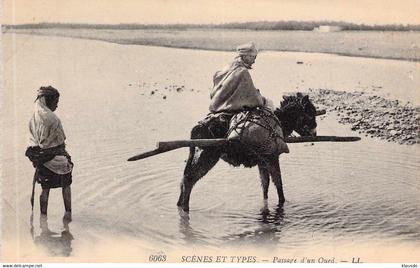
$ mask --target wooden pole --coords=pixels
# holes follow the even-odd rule
[[[184,147],[202,147],[217,146],[221,146],[225,145],[229,141],[226,139],[194,139],[190,140],[181,140],[161,142],[157,142],[157,149],[140,154],[132,157],[127,160],[130,161],[134,161],[146,158],[155,155],[169,151]],[[306,137],[288,137],[284,139],[288,143],[318,142],[349,142],[358,141],[362,138],[358,137],[351,137],[329,136],[316,136],[312,137],[308,136]]]
[[[361,140],[361,138],[360,137],[348,136],[343,137],[341,136],[301,136],[297,137],[288,137],[284,140],[288,143],[294,143],[313,142],[352,142]]]
[[[182,140],[159,142],[157,144],[157,148],[163,150],[172,150],[184,147],[201,147],[216,146],[220,146],[226,144],[227,140],[228,139],[221,138],[223,139],[200,139]]]

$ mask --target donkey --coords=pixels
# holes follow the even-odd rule
[[[244,165],[246,167],[258,166],[263,192],[263,197],[266,201],[268,197],[269,180],[270,176],[277,189],[278,199],[279,206],[285,202],[278,154],[272,155],[263,155],[251,154],[244,148],[231,143],[225,146],[215,147],[191,147],[180,188],[180,194],[177,205],[185,211],[189,211],[189,202],[192,189],[196,182],[204,176],[215,166],[219,159],[221,159],[234,166]],[[316,136],[316,109],[310,100],[308,96],[297,92],[297,96],[284,96],[279,108],[274,111],[274,115],[280,120],[284,137],[290,136],[293,131],[297,132],[301,136]],[[222,130],[216,133],[207,126],[198,123],[191,131],[191,139],[222,138],[226,136],[226,131]]]

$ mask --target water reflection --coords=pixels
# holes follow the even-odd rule
[[[204,237],[198,232],[193,229],[190,224],[190,216],[188,212],[186,212],[180,208],[178,208],[178,211],[180,219],[179,224],[179,228],[180,232],[183,236],[184,241],[188,244],[194,244],[203,243],[203,239]]]
[[[270,224],[270,223],[276,225],[281,225],[284,219],[284,210],[283,205],[279,205],[275,207],[272,212],[268,207],[268,204],[266,200],[264,200],[264,205],[261,211],[259,220],[263,223]]]
[[[55,256],[70,256],[72,250],[71,243],[74,238],[70,231],[69,225],[70,221],[63,218],[63,228],[64,230],[60,233],[54,232],[49,229],[48,222],[48,217],[41,215],[39,219],[40,233],[36,236],[35,234],[33,220],[33,215],[31,215],[30,222],[31,229],[31,233],[33,240],[35,244],[42,247],[46,249],[50,255]]]
[[[284,218],[284,212],[283,205],[277,206],[275,208],[269,209],[267,201],[264,201],[264,204],[259,213],[254,221],[251,221],[246,229],[247,231],[226,236],[223,240],[229,241],[232,243],[241,243],[245,242],[249,243],[262,245],[266,246],[278,244],[281,236],[280,235],[282,229]],[[255,220],[257,221],[257,225],[255,221]],[[248,230],[251,228],[252,230]]]

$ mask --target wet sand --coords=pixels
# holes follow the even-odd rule
[[[233,53],[112,44],[104,42],[55,37],[3,34],[5,87],[2,98],[2,248],[4,261],[83,261],[124,261],[147,262],[149,255],[163,250],[172,261],[179,262],[181,254],[216,253],[220,250],[255,254],[257,246],[285,256],[318,256],[322,254],[348,259],[354,255],[362,257],[364,262],[398,261],[418,261],[420,232],[418,179],[420,158],[418,145],[399,145],[368,137],[357,143],[345,144],[332,143],[291,145],[291,154],[280,157],[287,201],[282,212],[275,209],[275,193],[271,186],[267,206],[263,202],[256,169],[235,169],[221,162],[193,189],[190,215],[179,214],[176,205],[180,181],[188,151],[182,149],[134,163],[125,162],[129,156],[154,148],[156,141],[188,138],[191,127],[207,113],[208,97],[212,74],[232,59]],[[252,72],[255,84],[263,94],[278,103],[285,92],[307,91],[311,88],[318,88],[373,93],[391,100],[397,99],[418,106],[420,101],[418,64],[411,62],[344,57],[320,54],[268,52],[260,54]],[[33,226],[35,239],[31,238],[30,197],[33,168],[24,155],[28,122],[32,113],[36,90],[42,85],[52,85],[60,89],[61,98],[57,112],[62,121],[67,137],[68,149],[75,163],[73,190],[73,220],[67,228],[60,220],[64,213],[60,190],[51,190],[47,228],[56,234],[45,233],[45,222],[40,222],[38,202],[35,207]],[[319,120],[318,135],[356,135],[348,126],[339,125],[333,112]],[[260,259],[267,255],[261,251]]]

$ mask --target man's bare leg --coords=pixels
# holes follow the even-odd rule
[[[71,189],[70,184],[69,186],[63,187],[62,190],[63,199],[64,203],[65,211],[65,216],[64,214],[63,220],[67,220],[70,221],[72,220],[71,213],[72,210],[71,205]]]
[[[40,196],[40,206],[41,214],[46,215],[47,215],[48,202],[49,194],[50,189],[42,189],[42,192]]]

